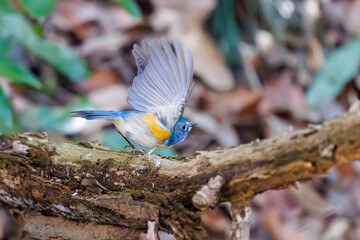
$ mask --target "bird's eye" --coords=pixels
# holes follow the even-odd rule
[[[184,124],[180,127],[184,130],[186,129],[186,125]]]

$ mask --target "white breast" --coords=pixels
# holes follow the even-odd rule
[[[157,140],[152,134],[148,127],[146,126],[141,117],[140,113],[133,113],[128,115],[126,119],[115,119],[109,120],[114,124],[118,131],[120,131],[123,135],[131,140],[137,144],[145,148],[151,149],[155,148],[162,149],[166,148],[164,144],[160,144]]]

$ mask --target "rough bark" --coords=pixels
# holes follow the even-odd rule
[[[26,133],[0,136],[0,201],[2,205],[28,212],[36,212],[50,216],[58,216],[78,222],[92,222],[116,226],[122,234],[147,231],[148,222],[155,223],[159,230],[170,232],[179,238],[205,239],[207,234],[202,228],[198,211],[215,205],[220,201],[228,201],[244,207],[254,196],[267,190],[285,188],[299,181],[309,180],[314,174],[323,174],[333,166],[360,158],[360,115],[358,111],[341,115],[325,122],[321,125],[313,126],[303,130],[293,131],[277,137],[253,142],[249,144],[207,152],[198,152],[192,157],[164,157],[139,155],[110,149],[86,142],[71,142],[55,143],[44,134],[36,133]]]

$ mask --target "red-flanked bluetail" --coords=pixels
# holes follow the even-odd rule
[[[149,149],[149,154],[156,149],[164,149],[169,147],[184,140],[191,129],[196,124],[182,117],[186,102],[193,83],[192,79],[193,73],[193,58],[189,49],[187,52],[187,60],[185,64],[184,54],[180,44],[177,40],[173,40],[174,51],[166,40],[162,38],[160,43],[155,41],[148,42],[144,41],[140,46],[135,44],[132,52],[135,58],[138,72],[129,91],[127,102],[136,110],[124,111],[109,111],[89,110],[72,112],[74,117],[82,117],[88,120],[99,119],[105,119],[113,123],[119,132],[126,140],[130,140],[136,143],[142,150]]]

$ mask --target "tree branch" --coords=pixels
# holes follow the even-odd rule
[[[24,236],[29,235],[33,238],[38,239],[96,239],[100,240],[104,239],[121,239],[128,240],[139,239],[139,235],[142,233],[138,229],[126,228],[118,227],[110,225],[102,225],[91,222],[85,223],[81,222],[77,222],[66,220],[60,217],[53,217],[38,215],[28,217],[26,222],[23,226],[17,239],[23,239]]]
[[[44,134],[36,133],[13,134],[8,136],[0,135],[0,202],[11,208],[18,208],[39,212],[45,215],[60,216],[72,220],[93,222],[118,226],[123,229],[130,228],[145,232],[149,221],[158,223],[158,229],[174,233],[179,238],[192,238],[197,239],[206,238],[206,233],[201,226],[198,210],[213,206],[219,201],[230,201],[244,207],[254,196],[267,190],[285,188],[299,181],[309,180],[314,174],[323,174],[333,166],[360,158],[360,117],[359,110],[338,116],[319,125],[302,130],[290,132],[285,135],[234,147],[207,152],[198,152],[193,157],[166,157],[138,155],[114,150],[84,142],[75,143],[71,142],[55,143]]]

